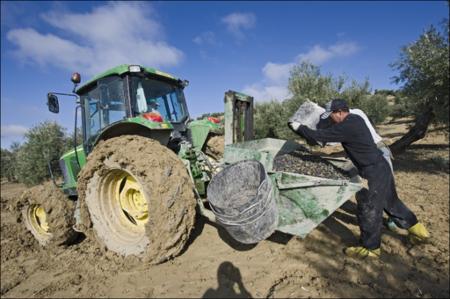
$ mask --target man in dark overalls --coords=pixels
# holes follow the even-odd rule
[[[313,130],[297,122],[292,122],[288,124],[291,129],[306,140],[311,145],[316,145],[320,142],[340,142],[346,153],[358,170],[360,175],[368,181],[368,189],[367,196],[357,198],[357,216],[361,234],[360,238],[361,246],[347,247],[344,251],[346,255],[357,257],[380,257],[380,252],[383,209],[390,216],[398,227],[408,230],[410,242],[417,243],[426,241],[430,236],[427,230],[417,219],[415,215],[398,197],[393,176],[389,165],[383,157],[382,153],[376,146],[368,128],[360,116],[350,113],[347,103],[341,99],[334,99],[331,104],[331,108],[329,114],[334,124],[326,129]]]

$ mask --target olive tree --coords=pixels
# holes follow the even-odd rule
[[[449,41],[448,20],[444,20],[441,31],[432,26],[420,35],[418,39],[410,44],[403,47],[400,53],[399,59],[390,66],[399,71],[399,75],[393,78],[395,83],[403,83],[402,90],[407,97],[408,105],[406,105],[410,110],[411,114],[416,115],[416,122],[409,132],[391,146],[392,151],[398,153],[403,151],[412,143],[424,137],[430,123],[444,124],[448,126],[449,118]]]
[[[265,102],[256,104],[255,115],[255,135],[259,138],[269,137],[285,139],[296,137],[287,127],[287,121],[306,100],[310,100],[323,106],[329,101],[334,98],[340,97],[346,99],[350,107],[362,109],[375,124],[382,122],[390,112],[387,103],[386,96],[380,94],[376,95],[371,95],[370,85],[368,80],[361,82],[354,81],[349,82],[345,76],[322,75],[319,67],[306,62],[302,62],[292,68],[289,79],[288,88],[292,97],[281,102],[277,101]]]
[[[19,181],[28,185],[34,185],[50,178],[50,176],[47,163],[53,160],[58,160],[65,150],[67,150],[69,142],[64,128],[59,125],[55,122],[46,121],[39,124],[28,131],[25,135],[25,141],[18,151],[16,158],[16,175]]]
[[[295,137],[294,135],[287,126],[287,120],[290,116],[283,102],[272,101],[270,102],[256,103],[255,108],[254,122],[255,132],[255,138],[275,138],[286,139]]]
[[[294,66],[291,71],[288,86],[289,91],[292,95],[292,98],[287,100],[285,104],[288,111],[294,113],[300,105],[304,103],[307,99],[320,105],[323,105],[331,99],[339,96],[345,83],[346,79],[343,75],[336,78],[331,75],[323,75],[321,72],[319,67],[307,62],[303,62]]]
[[[17,142],[13,142],[9,149],[1,149],[1,178],[12,182],[16,182],[17,180],[17,174],[16,176],[17,168],[17,164],[16,166],[17,161],[16,157],[18,152],[20,148],[20,144]]]
[[[374,124],[378,124],[382,123],[391,112],[388,104],[387,97],[381,94],[377,94],[373,95],[367,95],[363,96],[358,100],[360,101],[358,105],[352,105],[359,108],[364,111],[370,120]]]

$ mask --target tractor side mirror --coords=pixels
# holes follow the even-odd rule
[[[59,106],[58,97],[55,95],[51,93],[48,93],[47,96],[47,103],[49,111],[53,113],[59,113]]]

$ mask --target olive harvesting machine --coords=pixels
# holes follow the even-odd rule
[[[43,246],[67,244],[80,232],[96,239],[102,246],[119,254],[145,256],[154,264],[178,255],[188,239],[198,213],[225,228],[233,238],[243,243],[256,243],[267,238],[276,230],[303,238],[361,188],[360,184],[351,178],[344,181],[274,170],[275,157],[298,150],[302,146],[294,141],[269,138],[255,140],[253,136],[253,98],[242,93],[231,91],[225,92],[223,117],[206,117],[197,121],[190,118],[184,92],[189,82],[153,68],[136,65],[120,65],[96,76],[79,87],[80,76],[77,72],[72,76],[73,92],[68,94],[51,92],[47,95],[48,109],[55,114],[59,112],[58,94],[76,97],[76,112],[81,114],[81,127],[75,122],[75,131],[81,129],[82,140],[74,140],[73,149],[63,154],[59,161],[59,170],[63,178],[63,182],[54,181],[59,189],[48,194],[64,194],[59,200],[51,201],[43,196],[28,196],[22,210],[25,226]],[[214,153],[214,141],[221,141],[222,151]],[[339,167],[343,167],[344,161],[337,159],[329,161]],[[56,170],[49,166],[53,179]]]

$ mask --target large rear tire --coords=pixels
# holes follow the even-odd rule
[[[84,201],[88,211],[94,234],[97,240],[108,249],[126,256],[131,255],[144,256],[147,261],[154,264],[162,262],[180,253],[184,246],[194,225],[196,200],[193,191],[193,185],[184,164],[173,152],[156,141],[145,137],[126,135],[100,142],[89,155],[87,163],[79,174],[78,189],[79,198]]]
[[[41,245],[46,246],[55,246],[71,244],[77,237],[78,233],[72,229],[75,222],[73,215],[75,207],[75,203],[71,200],[57,187],[52,182],[48,182],[41,185],[32,187],[23,192],[21,199],[23,206],[21,210],[22,220],[26,227]]]

